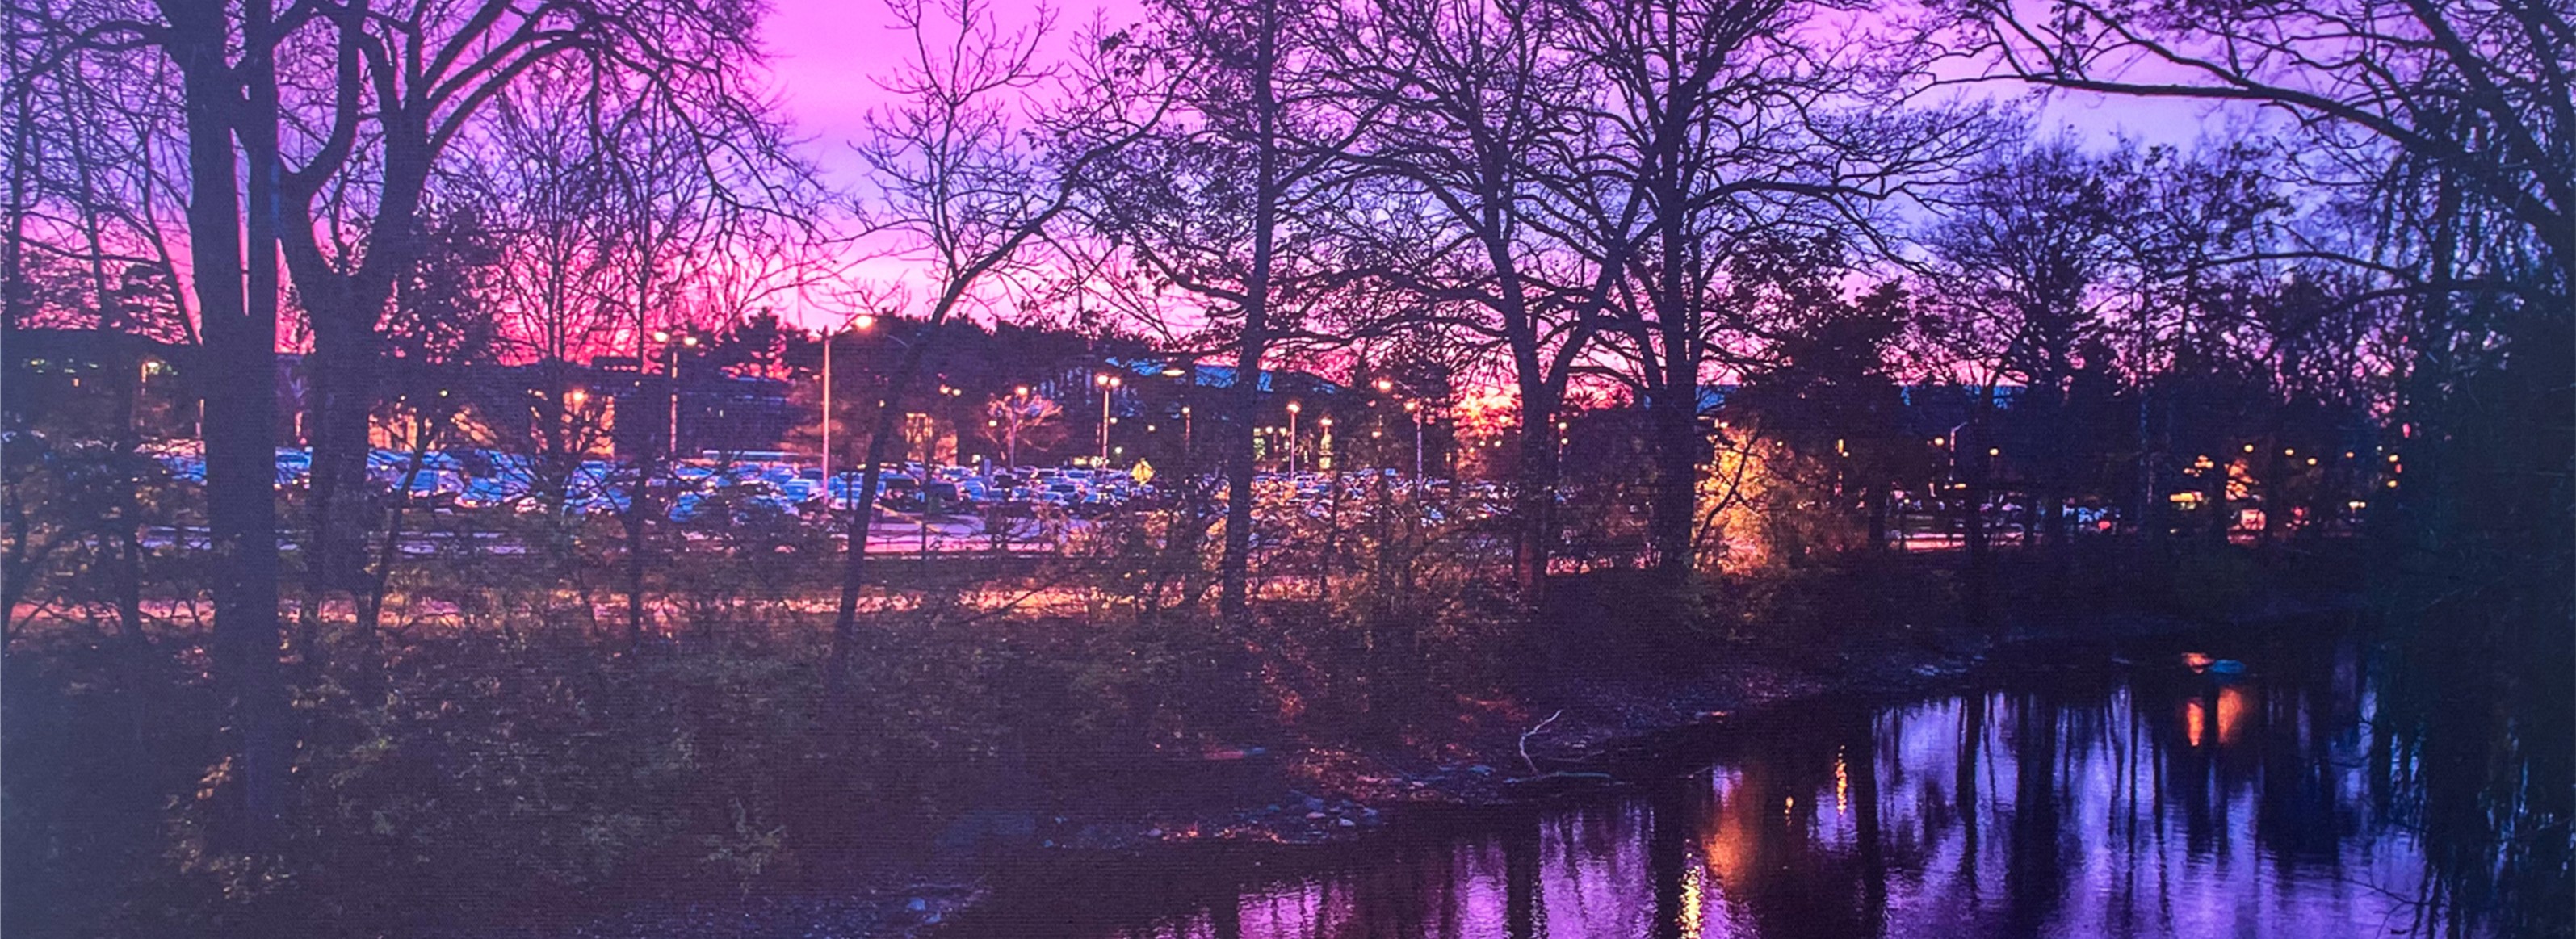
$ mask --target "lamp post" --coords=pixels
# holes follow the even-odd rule
[[[1420,487],[1424,474],[1423,420],[1419,401],[1407,401],[1404,408],[1412,420],[1414,432],[1414,477],[1416,486]]]
[[[1017,459],[1017,446],[1023,421],[1027,420],[1031,390],[1028,385],[1020,385],[1015,387],[1011,406],[1012,426],[1007,429],[1008,438],[1006,442],[1007,454],[1006,460],[1014,470],[1020,465]]]
[[[1109,433],[1111,420],[1111,397],[1115,389],[1123,385],[1123,381],[1119,376],[1103,375],[1095,375],[1095,386],[1101,390],[1103,404],[1102,408],[1099,441],[1099,458],[1101,467],[1107,466],[1110,452],[1109,441]]]
[[[929,422],[924,427],[925,436],[922,458],[925,475],[929,474],[935,458],[938,441],[938,434],[935,414],[924,414]],[[954,399],[963,397],[963,389],[947,384],[943,381],[937,388],[937,396],[945,398]],[[947,406],[952,414],[952,431],[954,428],[955,401],[951,401]],[[952,459],[957,455],[952,452]]]
[[[821,465],[827,501],[830,496],[832,476],[832,430],[835,420],[832,404],[833,388],[832,346],[836,334],[869,330],[874,326],[875,316],[868,314],[858,314],[841,330],[825,330],[823,337],[823,352],[821,428]]]
[[[683,333],[676,337],[669,331],[657,330],[652,335],[655,341],[662,344],[665,355],[666,381],[669,386],[667,445],[671,456],[676,459],[681,451],[678,435],[680,404],[680,390],[677,366],[680,347],[695,348],[699,343],[699,336]]]
[[[1180,396],[1181,403],[1180,412],[1184,422],[1184,447],[1180,464],[1185,467],[1190,464],[1192,456],[1191,409],[1188,403],[1190,396],[1186,389]],[[1197,367],[1194,360],[1185,367],[1178,359],[1167,363],[1160,372],[1165,378],[1186,379],[1187,383],[1184,387],[1194,389],[1196,382]]]
[[[1299,441],[1297,429],[1298,416],[1302,410],[1301,403],[1292,400],[1285,406],[1289,417],[1287,447],[1289,459],[1289,468],[1292,475],[1299,471]]]

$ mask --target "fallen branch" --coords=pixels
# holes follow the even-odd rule
[[[1518,741],[1518,750],[1531,774],[1536,775],[1538,771],[1527,749],[1527,741],[1561,717],[1564,711],[1560,708],[1548,718],[1540,722],[1521,734]]]

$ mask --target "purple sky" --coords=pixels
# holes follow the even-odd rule
[[[882,0],[776,0],[763,32],[777,86],[802,136],[810,138],[807,152],[839,183],[851,183],[855,169],[846,145],[860,134],[866,113],[885,100],[874,79],[910,52]],[[2154,141],[2187,145],[2218,123],[2204,118],[2204,105],[2179,101],[2106,100],[2093,98],[2059,100],[2048,109],[2046,123],[2069,126],[2088,134],[2127,133]],[[1099,14],[1115,22],[1141,19],[1142,3],[1078,0],[1056,4],[1058,40]],[[1026,20],[1040,6],[1035,0],[989,0],[1005,24]]]
[[[804,154],[821,167],[829,183],[844,190],[864,191],[866,182],[848,144],[862,136],[868,111],[889,102],[876,80],[911,56],[910,42],[882,0],[777,0],[763,30],[775,88],[804,145]],[[2086,96],[2057,99],[2046,108],[2042,128],[2066,127],[2105,143],[2115,133],[2187,147],[2204,136],[2219,134],[2229,123],[2208,115],[2206,105],[2176,100],[2147,101]],[[1061,0],[1052,39],[1058,47],[1097,16],[1114,25],[1142,19],[1146,0]],[[985,0],[1004,26],[1018,26],[1033,17],[1041,5],[1035,0]],[[863,262],[853,273],[870,280],[902,281],[909,266],[898,260],[881,258]],[[833,315],[799,309],[792,317],[819,326]],[[1992,92],[2002,97],[2018,93],[2013,87],[1998,84]]]
[[[846,143],[858,135],[866,112],[884,97],[870,77],[899,52],[898,37],[888,28],[893,21],[879,0],[778,0],[764,27],[764,40],[773,57],[770,65],[785,104],[803,136],[813,138],[808,152],[836,173],[847,169]]]
[[[834,183],[855,183],[856,161],[846,146],[862,133],[866,114],[887,99],[875,79],[912,53],[883,0],[773,0],[774,7],[762,30],[775,83],[801,136],[810,139],[805,153],[821,165]],[[1108,16],[1113,23],[1141,19],[1139,3],[1078,0],[1048,4],[1058,11],[1054,38],[1060,41],[1098,15]],[[987,5],[1006,26],[1016,26],[1034,15],[1040,5],[1032,0],[990,0]]]

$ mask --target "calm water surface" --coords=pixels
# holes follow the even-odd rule
[[[2393,809],[2370,729],[2375,697],[2361,656],[2349,648],[2257,657],[2248,675],[2221,680],[2159,658],[2126,671],[1890,707],[1811,705],[1741,723],[1708,746],[1705,768],[1613,797],[1539,810],[1475,813],[1399,827],[1307,859],[1208,854],[1012,873],[1001,878],[994,901],[953,926],[953,935],[1295,939],[1338,937],[2345,937],[2437,932],[2422,920],[2425,867],[2419,841]]]

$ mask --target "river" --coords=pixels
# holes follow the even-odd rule
[[[996,874],[993,896],[951,923],[945,935],[1141,939],[1307,939],[1445,937],[2339,937],[2494,933],[2439,894],[2405,791],[2406,761],[2376,727],[2378,671],[2356,643],[2239,649],[2247,671],[2234,677],[2196,669],[2178,653],[1994,682],[1983,692],[1901,703],[1809,702],[1747,717],[1689,746],[1688,769],[1577,801],[1534,807],[1424,812],[1352,844],[1306,849],[1207,847],[1111,858],[1037,861]]]

